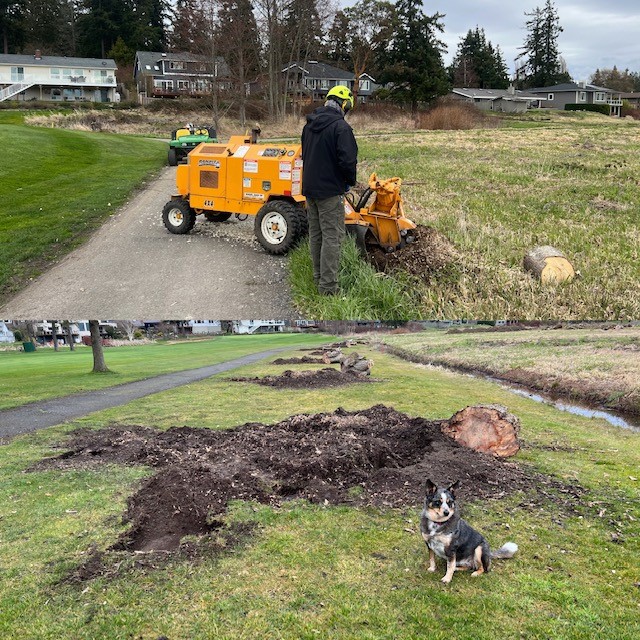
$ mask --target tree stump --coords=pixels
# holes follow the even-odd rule
[[[462,445],[484,453],[491,453],[499,457],[507,457],[515,455],[519,450],[518,436],[520,425],[518,418],[512,414],[503,405],[477,405],[467,407],[453,415],[450,420],[444,422],[441,426],[441,431]]]
[[[322,359],[324,363],[328,364],[341,362],[345,357],[340,348],[335,348],[337,349],[333,349],[323,352]]]
[[[540,279],[543,284],[556,284],[567,281],[571,281],[575,276],[574,268],[562,252],[551,246],[539,246],[530,250],[525,256],[523,262],[524,269],[531,272]]]

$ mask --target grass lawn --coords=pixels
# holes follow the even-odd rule
[[[0,164],[0,303],[75,246],[119,207],[142,181],[166,162],[166,145],[155,141],[118,135],[68,131],[54,128],[38,128],[23,125],[21,116],[13,112],[0,112],[0,135],[7,149],[11,149],[10,158]]]
[[[14,350],[0,351],[0,410],[27,403],[84,391],[99,389],[170,372],[207,366],[246,355],[254,352],[312,342],[317,344],[327,341],[327,336],[312,336],[297,334],[273,334],[269,335],[223,336],[207,340],[192,340],[169,343],[160,342],[152,345],[105,348],[105,360],[112,374],[95,374],[91,372],[93,364],[91,347],[77,346],[73,352],[64,346],[57,352],[50,348],[40,348],[31,353]]]
[[[461,131],[423,131],[402,135],[359,136],[359,181],[364,182],[373,171],[382,177],[399,176],[408,183],[403,189],[407,216],[418,223],[433,226],[450,240],[462,255],[456,276],[435,273],[429,281],[401,287],[401,294],[384,308],[398,307],[398,316],[387,315],[374,308],[377,319],[401,318],[634,319],[640,316],[640,230],[639,219],[640,123],[591,114],[557,114],[547,122],[516,121],[502,128]],[[550,244],[563,252],[581,274],[573,283],[545,287],[522,269],[522,260],[531,247]],[[328,302],[312,294],[305,261],[294,275],[294,292],[302,313],[310,317],[336,318],[336,311]],[[343,317],[366,317],[350,315],[360,295],[357,277],[344,283]],[[411,295],[411,307],[406,304],[407,290]],[[344,275],[354,273],[349,266]]]
[[[576,417],[513,395],[494,384],[442,370],[415,365],[358,345],[358,351],[373,357],[375,384],[289,391],[245,383],[230,383],[226,374],[99,413],[79,421],[18,438],[0,448],[2,543],[0,547],[0,637],[155,640],[162,634],[172,639],[307,638],[534,638],[589,639],[596,633],[610,639],[631,640],[640,634],[638,584],[640,455],[637,435],[607,426],[604,422]],[[503,403],[521,419],[524,445],[515,462],[585,488],[587,493],[567,511],[552,501],[534,509],[514,508],[524,496],[464,505],[466,516],[496,546],[510,538],[521,548],[514,560],[495,563],[493,573],[475,580],[466,573],[457,574],[449,587],[440,583],[441,574],[428,574],[426,550],[416,530],[418,509],[360,509],[291,502],[278,509],[252,503],[234,502],[226,521],[258,523],[255,538],[216,559],[171,560],[154,570],[125,569],[112,579],[99,578],[78,586],[59,581],[95,546],[105,550],[125,527],[120,519],[127,498],[150,469],[115,466],[86,470],[21,473],[25,468],[47,455],[60,453],[50,448],[76,426],[98,428],[111,424],[224,428],[252,421],[271,423],[296,413],[362,409],[381,402],[418,417],[445,418],[466,405],[480,403]],[[263,375],[298,366],[277,367],[267,361],[239,369],[234,375]]]

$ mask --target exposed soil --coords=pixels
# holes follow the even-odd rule
[[[400,251],[388,253],[378,248],[373,249],[369,254],[372,262],[377,269],[386,273],[397,271],[404,271],[424,281],[429,282],[437,275],[452,271],[461,261],[461,255],[452,243],[442,234],[432,227],[426,226],[418,226],[415,231],[415,241],[407,245]]]
[[[304,370],[300,371],[285,370],[282,374],[276,376],[254,377],[235,377],[230,379],[235,382],[250,382],[266,386],[270,386],[280,388],[322,388],[340,386],[348,384],[367,382],[373,382],[374,380],[368,379],[348,373],[344,373],[335,369],[328,367],[315,371]]]
[[[302,357],[280,358],[273,361],[272,360],[272,364],[280,365],[295,364],[325,364],[321,358],[315,358],[307,356]]]
[[[223,517],[230,499],[252,500],[275,506],[290,498],[305,499],[313,503],[384,507],[419,507],[426,478],[442,483],[461,479],[459,495],[463,500],[498,498],[519,490],[528,494],[521,506],[530,508],[552,499],[570,509],[583,492],[579,486],[568,486],[514,464],[461,446],[440,432],[441,421],[412,418],[389,407],[378,405],[364,411],[296,415],[274,425],[249,423],[224,431],[182,427],[161,432],[145,427],[115,427],[97,431],[83,429],[74,433],[61,455],[43,460],[30,470],[88,468],[105,463],[147,465],[158,470],[129,498],[124,520],[131,526],[105,554],[89,549],[87,561],[70,576],[76,581],[113,573],[113,554],[136,568],[149,552],[169,552],[178,548],[184,535],[204,536],[204,542],[222,537],[221,548],[226,548],[248,532],[225,528]],[[157,553],[150,562],[157,563]]]

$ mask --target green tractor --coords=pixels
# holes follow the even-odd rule
[[[172,138],[169,144],[168,159],[169,166],[176,166],[181,162],[185,161],[189,152],[202,142],[217,142],[216,131],[214,127],[197,127],[189,123],[182,128],[172,131]]]

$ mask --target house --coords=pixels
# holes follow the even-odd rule
[[[507,113],[521,113],[534,106],[538,106],[539,102],[545,98],[523,91],[515,90],[514,86],[510,86],[507,90],[471,88],[454,88],[450,94],[452,98],[474,104],[478,109]]]
[[[13,343],[15,340],[13,332],[8,328],[6,322],[0,320],[0,343]]]
[[[41,51],[36,51],[34,55],[0,54],[0,101],[11,99],[23,101],[36,100],[59,102],[91,101],[96,102],[118,102],[120,97],[116,90],[116,62],[111,59],[77,58],[41,55]]]
[[[219,334],[223,332],[221,320],[190,320],[189,323],[192,335],[206,335]]]
[[[622,104],[620,93],[606,88],[588,84],[584,82],[577,83],[571,82],[552,86],[529,89],[528,92],[546,100],[543,108],[548,108],[564,110],[567,104],[582,104],[605,105],[609,106],[610,115],[619,116]]]
[[[202,97],[211,94],[214,82],[218,82],[218,88],[227,90],[230,86],[229,80],[230,72],[228,66],[222,57],[213,58],[189,53],[174,52],[170,53],[138,51],[135,56],[134,71],[134,78],[138,93],[141,98],[157,97],[163,98],[190,97]]]
[[[240,320],[236,321],[232,321],[232,331],[236,334],[255,334],[283,332],[288,324],[283,320]]]
[[[640,108],[640,92],[630,92],[626,93],[620,93],[620,99],[628,103],[630,107],[636,108]]]
[[[304,63],[294,63],[282,69],[285,79],[287,93],[312,102],[323,100],[329,90],[335,86],[345,86],[353,90],[355,81],[355,77],[353,73],[315,60],[311,60]],[[358,102],[363,103],[367,101],[376,90],[380,87],[369,74],[364,73],[359,76]]]

